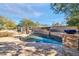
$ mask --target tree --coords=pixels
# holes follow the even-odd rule
[[[0,29],[15,29],[16,27],[16,26],[15,22],[12,21],[2,16],[0,16]]]
[[[54,10],[55,13],[64,13],[66,15],[67,23],[69,26],[75,26],[79,27],[79,4],[77,3],[52,3],[51,5],[51,9]]]
[[[75,15],[77,14],[78,16],[79,12],[79,4],[77,3],[51,3],[53,4],[49,4],[51,5],[51,9],[54,10],[55,13],[64,13],[68,16]]]
[[[34,23],[32,20],[28,19],[24,19],[20,21],[19,25],[28,27],[32,27],[32,28],[37,26],[37,23]]]
[[[4,26],[5,21],[6,21],[5,17],[0,16],[0,25],[3,26]]]
[[[29,27],[34,28],[36,28],[38,26],[37,23],[36,23],[29,19],[24,19],[20,21],[19,25],[26,28],[26,32],[28,35],[29,31]]]
[[[74,17],[69,17],[67,20],[68,27],[69,26],[79,26],[79,17],[78,17],[72,16]]]
[[[60,26],[62,25],[58,22],[57,22],[52,25],[54,26]]]
[[[16,24],[12,21],[10,20],[6,20],[5,24],[4,25],[6,29],[15,29],[16,28]]]

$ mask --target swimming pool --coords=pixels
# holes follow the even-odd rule
[[[59,42],[49,38],[42,37],[38,36],[31,35],[27,37],[26,40],[28,42],[39,42],[46,43],[50,43],[55,44],[62,45],[62,42]]]

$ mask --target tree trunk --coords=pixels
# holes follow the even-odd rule
[[[78,39],[78,52],[79,50],[79,37]],[[77,26],[78,32],[79,35],[79,26]]]
[[[26,27],[26,34],[29,34],[29,27]]]
[[[49,37],[51,37],[51,32],[49,28]]]
[[[79,26],[77,26],[78,32],[79,35]]]
[[[79,50],[79,37],[78,39],[78,52]]]

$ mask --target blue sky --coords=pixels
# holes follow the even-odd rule
[[[10,3],[9,4],[7,3],[3,4],[0,4],[0,16],[4,16],[16,22],[16,23],[20,23],[18,22],[24,18],[27,18],[33,20],[34,22],[38,22],[37,21],[42,24],[46,24],[51,25],[53,23],[60,22],[58,23],[64,24],[65,22],[64,23],[65,19],[63,18],[65,18],[63,14],[56,14],[51,10],[50,5],[50,4],[43,3],[45,4],[39,3],[40,4],[36,3],[38,4],[34,3],[28,3],[30,4],[26,3],[27,4],[23,3],[25,4],[19,3],[14,4]]]

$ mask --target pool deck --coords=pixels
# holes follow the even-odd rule
[[[51,55],[49,56],[54,56],[59,53],[54,49],[51,47],[55,47],[50,44],[44,43],[28,42],[23,42],[16,38],[10,37],[2,37],[4,38],[0,38],[0,55],[7,55],[5,56],[10,55],[8,56],[13,55],[15,55],[15,57],[17,53],[19,57],[20,56],[37,56],[35,55],[40,56],[44,56],[49,55],[47,56]],[[47,54],[48,52],[49,54]],[[38,50],[39,50],[39,51],[38,52]],[[4,53],[4,51],[5,51],[5,52]],[[45,52],[44,53],[44,51],[45,51]],[[30,53],[31,53],[31,54],[30,55]],[[51,53],[52,54],[50,54],[50,53]]]
[[[12,55],[17,56],[15,55],[20,56],[64,56],[67,55],[63,52],[65,51],[71,51],[69,50],[64,47],[57,44],[41,43],[39,42],[24,42],[18,39],[19,38],[7,37],[3,37],[5,38],[0,38],[0,55],[5,55],[6,56],[10,55],[8,56],[14,56]],[[73,54],[78,56],[79,55],[78,52],[74,52]]]

